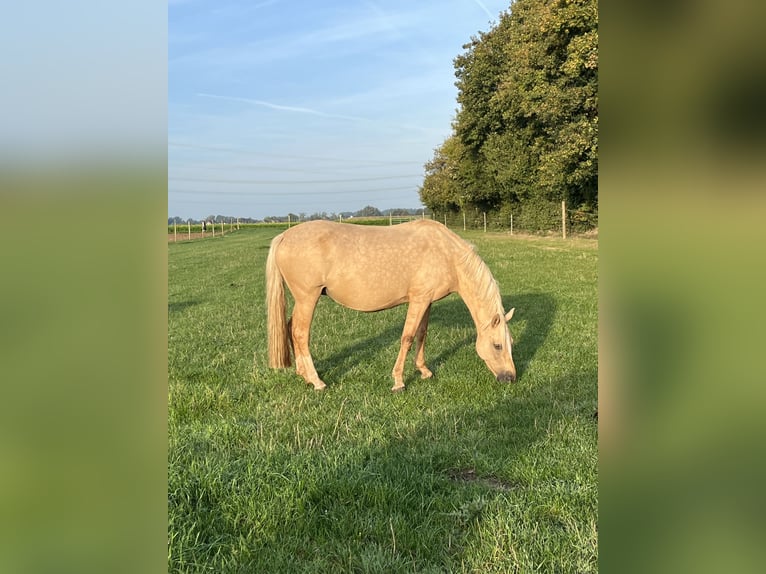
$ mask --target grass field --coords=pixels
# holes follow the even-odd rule
[[[318,394],[291,370],[271,371],[266,364],[264,268],[269,242],[279,229],[244,229],[223,237],[168,245],[168,362],[169,366],[168,567],[170,572],[597,572],[597,364],[597,241],[510,237],[502,234],[460,233],[473,242],[499,282],[506,309],[517,307],[511,327],[519,379],[515,384],[498,384],[474,350],[475,329],[466,307],[455,294],[433,305],[425,356],[435,378],[421,381],[410,356],[407,363],[404,394],[389,392],[406,307],[366,315],[345,309],[322,297],[312,326],[312,349],[316,366],[329,388]]]

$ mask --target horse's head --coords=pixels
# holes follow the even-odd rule
[[[512,348],[513,340],[506,324],[512,317],[515,309],[511,309],[504,317],[499,313],[493,316],[488,323],[478,329],[476,348],[478,355],[483,359],[498,381],[505,382],[512,382],[516,380],[516,370],[512,356]]]

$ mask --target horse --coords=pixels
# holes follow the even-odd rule
[[[512,356],[513,341],[507,326],[515,309],[505,314],[498,286],[490,270],[471,245],[440,223],[423,219],[406,223],[383,227],[346,224],[319,220],[302,223],[276,236],[271,242],[266,264],[266,284],[269,367],[274,368],[291,367],[291,348],[295,357],[296,373],[317,390],[327,387],[316,371],[309,349],[310,329],[316,304],[323,294],[344,306],[362,312],[375,312],[408,303],[400,349],[392,372],[395,392],[405,389],[403,377],[405,360],[414,340],[416,344],[415,364],[423,379],[433,377],[423,358],[431,304],[456,291],[469,309],[477,330],[476,351],[499,382],[516,381],[516,370]],[[293,316],[288,321],[286,310],[285,282],[294,297]]]

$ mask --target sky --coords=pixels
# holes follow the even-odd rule
[[[424,176],[424,164],[432,158],[434,150],[449,136],[457,105],[453,60],[478,31],[487,31],[509,5],[508,0],[345,0],[168,0],[168,215],[185,219],[219,215],[260,219],[272,215],[355,212],[370,204],[379,209],[421,207],[418,191]]]

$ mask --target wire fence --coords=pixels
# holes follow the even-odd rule
[[[533,209],[504,209],[496,211],[482,211],[476,208],[469,208],[459,212],[436,212],[431,214],[431,218],[454,230],[470,230],[499,231],[511,233],[542,234],[563,236],[585,234],[596,235],[598,226],[598,212],[582,209],[570,209],[563,203],[538,206]]]
[[[330,219],[344,223],[350,223],[364,225],[395,225],[418,219],[431,219],[437,221],[454,230],[480,230],[486,232],[497,232],[557,235],[564,237],[581,234],[596,236],[598,225],[598,212],[582,209],[570,209],[563,203],[554,205],[538,206],[533,210],[507,209],[497,211],[482,211],[473,207],[459,212],[432,212],[424,209],[419,215],[393,215],[361,217],[349,217],[337,216]],[[168,225],[168,241],[173,242],[205,238],[221,237],[233,231],[247,227],[269,227],[288,228],[304,221],[304,219],[295,220],[287,216],[277,221],[258,223],[242,223],[236,218],[227,218],[220,221],[192,222],[175,222]]]
[[[168,225],[168,242],[188,241],[194,239],[200,239],[208,237],[221,237],[241,227],[239,220],[234,218],[228,218],[228,220],[218,221],[213,221],[193,222],[189,219],[186,223],[174,221]]]

